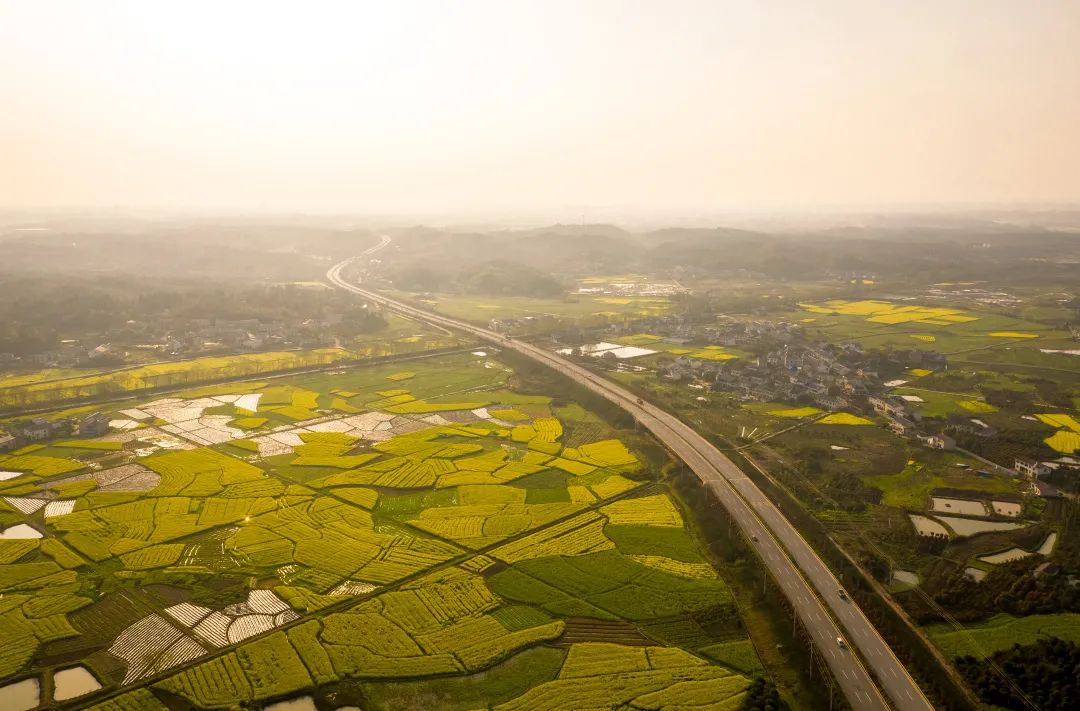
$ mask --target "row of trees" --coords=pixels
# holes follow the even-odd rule
[[[63,280],[43,278],[39,282],[0,278],[0,291],[11,298],[0,299],[0,352],[26,356],[57,348],[61,339],[96,340],[129,343],[152,342],[167,333],[178,334],[197,330],[206,320],[254,320],[268,324],[281,324],[290,329],[290,334],[300,336],[300,326],[307,321],[329,321],[339,338],[348,338],[379,331],[386,323],[376,311],[361,308],[354,296],[343,291],[287,285],[179,285],[163,287],[137,282],[125,286],[112,283],[69,286]]]

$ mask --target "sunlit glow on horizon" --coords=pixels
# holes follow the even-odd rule
[[[1080,52],[1080,6],[1076,3],[944,2],[464,2],[262,3],[68,2],[0,2],[0,206],[154,206],[376,211],[514,209],[575,205],[671,210],[832,203],[1067,202],[1080,200]]]

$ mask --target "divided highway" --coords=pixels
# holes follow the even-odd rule
[[[922,711],[933,708],[900,661],[855,603],[840,594],[841,586],[823,561],[780,511],[734,463],[690,427],[666,411],[639,400],[631,392],[554,353],[523,341],[509,340],[496,332],[422,310],[345,281],[340,274],[357,257],[335,265],[326,275],[331,283],[394,311],[436,325],[456,329],[516,351],[550,367],[627,410],[692,469],[714,493],[753,546],[812,639],[818,654],[822,654],[845,697],[854,709],[887,709],[891,707],[904,711]],[[384,237],[382,243],[364,252],[365,256],[386,246],[391,239]],[[878,681],[875,685],[867,666]]]

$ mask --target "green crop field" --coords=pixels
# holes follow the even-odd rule
[[[960,488],[972,491],[976,494],[1014,493],[1020,490],[1020,484],[1014,479],[1001,476],[977,477],[936,458],[928,457],[929,463],[912,460],[899,472],[892,474],[882,474],[864,477],[863,481],[869,486],[875,487],[883,491],[883,504],[913,511],[925,510],[931,491],[941,488]]]
[[[1005,316],[998,313],[937,306],[900,301],[867,300],[853,301],[833,299],[800,303],[798,309],[777,316],[803,325],[812,337],[837,342],[856,342],[865,348],[914,349],[944,353],[950,356],[950,361],[972,360],[982,362],[1020,363],[1043,366],[1061,366],[1052,354],[1042,353],[1040,349],[1068,348],[1069,332],[1022,318]]]
[[[637,705],[736,708],[760,667],[728,586],[707,561],[674,498],[657,482],[658,464],[638,448],[642,434],[619,430],[579,405],[509,390],[511,370],[488,356],[454,355],[410,363],[408,372],[394,364],[206,387],[102,408],[113,421],[134,423],[100,437],[45,443],[0,456],[0,512],[5,528],[24,523],[43,537],[0,541],[0,688],[9,679],[48,679],[57,660],[81,662],[103,686],[82,704],[106,710],[247,707],[320,688],[363,688],[368,708],[394,708],[395,693],[407,690],[442,707],[566,708],[624,699]],[[640,648],[611,645],[604,630],[565,642],[567,627],[584,621],[643,630],[695,629],[694,635],[661,634]]]
[[[1026,645],[1050,636],[1080,643],[1080,614],[1062,613],[1058,614],[1035,615],[1019,618],[1000,613],[984,623],[965,625],[961,631],[949,625],[934,625],[926,628],[927,633],[936,646],[949,658],[968,655],[979,657],[1008,648],[1015,644]]]

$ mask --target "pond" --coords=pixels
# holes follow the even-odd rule
[[[101,685],[95,677],[82,665],[57,671],[54,675],[54,692],[53,697],[55,701],[63,701],[87,694],[100,689]]]
[[[1015,561],[1031,555],[1031,553],[1020,548],[1015,547],[1005,551],[989,555],[979,557],[978,560],[992,564],[1000,564]]]
[[[1022,506],[1018,503],[994,500],[990,502],[995,513],[1002,516],[1015,517],[1019,516],[1022,510]]]
[[[936,512],[961,514],[971,516],[987,516],[986,506],[982,501],[941,497],[931,497],[932,504],[931,509]]]
[[[964,572],[966,576],[976,582],[980,582],[987,576],[987,572],[978,568],[972,567],[966,567]]]
[[[913,514],[908,514],[919,535],[924,536],[939,536],[948,537],[948,530],[940,523],[924,516]]]
[[[25,524],[18,524],[7,529],[0,533],[0,539],[39,539],[43,537],[41,532],[29,525]]]
[[[983,532],[1012,530],[1023,527],[1024,524],[1017,523],[976,520],[950,516],[936,516],[937,520],[943,522],[956,533],[961,536],[968,536]]]
[[[0,687],[0,706],[7,711],[25,711],[40,705],[40,683],[37,677],[33,677]]]
[[[1051,532],[1040,546],[1037,552],[1042,555],[1047,556],[1051,554],[1055,546],[1058,534],[1055,532]]]
[[[919,584],[919,578],[917,572],[902,570],[894,570],[892,574],[892,579],[894,583],[913,586]]]

